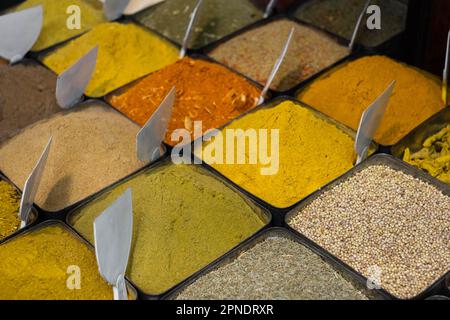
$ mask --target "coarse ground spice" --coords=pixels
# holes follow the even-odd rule
[[[441,90],[439,82],[435,79],[421,71],[383,56],[367,56],[340,66],[315,81],[299,94],[299,99],[335,119],[356,130],[359,125],[361,116],[364,111],[378,96],[382,94],[392,81],[396,79],[396,84],[380,126],[374,138],[376,142],[385,145],[392,145],[396,143],[418,125],[440,110],[445,106],[441,98]]]
[[[348,55],[348,49],[338,43],[329,36],[322,32],[286,19],[280,19],[250,30],[220,45],[208,54],[217,60],[264,85],[265,85],[275,62],[278,58],[292,27],[295,31],[288,52],[272,84],[271,89],[279,91],[285,91],[332,65]]]
[[[338,35],[350,41],[359,17],[365,5],[366,0],[311,0],[296,11],[295,16],[302,21],[312,24],[330,32]],[[381,11],[381,29],[376,29],[370,30],[366,25],[366,19],[362,22],[358,36],[357,41],[367,47],[376,47],[405,30],[408,7],[407,5],[397,0],[374,0],[369,4],[379,6]],[[365,15],[367,20],[370,15]]]
[[[354,147],[354,139],[335,125],[323,119],[308,109],[292,102],[286,101],[274,107],[259,110],[249,114],[233,122],[222,130],[233,129],[256,129],[268,129],[268,143],[258,146],[267,152],[271,147],[271,129],[279,129],[279,171],[273,175],[261,175],[261,168],[266,167],[260,163],[254,164],[215,164],[206,154],[204,161],[241,187],[256,196],[276,207],[285,208],[294,204],[352,168],[355,158]],[[247,146],[245,158],[249,160],[249,150]],[[236,137],[234,146],[235,154],[238,145]],[[228,142],[224,141],[224,150]],[[199,156],[199,149],[194,152]]]
[[[92,78],[85,92],[89,97],[101,97],[114,90],[128,83],[177,61],[178,57],[178,49],[167,41],[137,25],[132,23],[106,23],[95,26],[91,31],[56,50],[42,57],[42,62],[55,72],[59,74],[66,70],[97,45],[99,46],[99,53],[96,68]]]
[[[0,145],[19,131],[27,126],[47,117],[61,110],[57,104],[55,95],[56,77],[51,71],[33,62],[26,61],[13,66],[7,65],[0,65]]]
[[[381,286],[396,297],[404,299],[412,298],[422,292],[450,269],[450,198],[435,187],[402,172],[390,168],[385,165],[371,165],[324,193],[301,210],[288,221],[289,225],[346,263],[351,267],[366,277],[373,277],[377,267],[381,273]]]
[[[177,300],[197,300],[201,299],[214,300],[275,300],[367,300],[366,296],[315,253],[286,236],[272,235],[266,239],[259,242],[249,249],[241,253],[238,257],[202,276],[176,296]]]
[[[116,200],[126,189],[132,188],[133,199],[134,223],[132,250],[127,273],[132,281],[147,294],[161,294],[224,254],[236,245],[256,232],[268,223],[268,218],[262,215],[261,211],[248,204],[240,195],[200,167],[184,165],[176,165],[166,162],[122,184],[79,210],[71,218],[69,223],[87,239],[93,243],[93,230],[92,226],[94,219]]]
[[[52,225],[17,237],[12,240],[0,245],[0,293],[0,299],[5,300],[113,300],[112,288],[102,279],[99,273],[94,252],[87,245],[83,243],[63,227],[59,225]],[[79,267],[81,289],[70,290],[67,284],[75,284],[70,280],[70,276],[75,274],[71,266]]]
[[[423,148],[413,154],[409,148],[406,149],[403,156],[403,160],[427,172],[431,175],[446,183],[450,184],[450,124],[449,124],[437,133],[427,138],[422,144]]]
[[[106,21],[103,15],[103,8],[100,2],[96,0],[60,0],[56,1],[52,0],[27,0],[22,4],[10,10],[16,12],[40,5],[42,5],[44,15],[43,26],[39,37],[31,50],[38,51],[45,49],[86,32],[96,25]],[[71,22],[70,16],[76,11],[67,12],[70,6],[77,6],[80,11],[80,21],[79,28],[69,28],[67,23]]]
[[[258,9],[254,4],[247,0],[204,0],[199,10],[199,12],[188,43],[188,47],[196,49],[211,43],[248,25],[263,18],[263,11]],[[152,29],[157,31],[170,39],[181,45],[183,41],[190,18],[192,12],[198,1],[196,0],[167,0],[162,3],[146,10],[136,16],[137,20],[144,25]]]
[[[39,189],[36,196],[36,204],[44,210],[57,211],[75,203],[97,192],[140,168],[144,165],[137,158],[135,147],[136,136],[140,128],[114,110],[98,102],[91,102],[84,106],[79,106],[71,111],[59,113],[50,118],[39,122],[29,127],[5,143],[0,148],[0,170],[16,185],[23,190],[24,184],[39,158],[49,138],[53,135],[53,141]]]
[[[4,181],[0,180],[0,241],[13,233],[19,229],[20,225],[20,220],[18,214],[19,212],[21,196],[19,194],[11,185]]]
[[[174,104],[172,116],[165,139],[168,144],[175,145],[178,141],[171,141],[171,135],[174,130],[182,128],[194,133],[193,121],[202,121],[204,131],[222,126],[239,115],[256,106],[261,91],[245,79],[235,74],[224,67],[217,64],[198,59],[185,58],[167,67],[153,74],[152,74],[128,88],[112,94],[107,99],[115,108],[140,125],[144,125],[155,111],[174,85],[177,91],[177,97]]]

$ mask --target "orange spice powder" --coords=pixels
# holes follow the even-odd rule
[[[202,121],[203,131],[220,127],[247,111],[254,108],[257,104],[260,93],[259,89],[244,78],[232,72],[226,68],[218,64],[199,59],[194,59],[186,57],[173,64],[158,71],[133,84],[119,90],[108,96],[107,101],[115,108],[140,125],[144,125],[155,111],[173,86],[176,86],[177,91],[171,119],[165,141],[170,145],[176,145],[179,141],[171,141],[171,135],[174,130],[183,128],[189,130],[193,137],[194,121]]]

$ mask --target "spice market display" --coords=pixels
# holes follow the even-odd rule
[[[252,0],[165,0],[125,1],[81,0],[28,0],[0,2],[0,300],[203,300],[450,300],[450,110],[444,69],[448,30],[436,24],[411,23],[413,14],[420,11],[416,1],[391,0],[339,0],[256,1]],[[427,2],[428,9],[450,24],[450,16],[433,1]],[[418,34],[429,36],[426,45],[417,40]]]

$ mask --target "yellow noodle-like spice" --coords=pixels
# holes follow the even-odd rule
[[[261,169],[266,166],[259,162],[255,164],[248,163],[244,164],[213,164],[206,154],[204,161],[210,164],[217,170],[231,180],[249,192],[276,207],[287,208],[351,169],[355,160],[354,139],[334,124],[321,118],[308,109],[289,101],[285,101],[277,106],[251,113],[233,122],[222,130],[235,129],[247,130],[252,129],[267,129],[269,137],[267,145],[259,143],[259,147],[264,149],[271,148],[271,143],[270,129],[279,129],[279,171],[273,175],[263,175]],[[249,148],[246,148],[245,158],[249,160]],[[235,139],[234,147],[236,152],[238,143]],[[226,146],[229,141],[224,139]],[[198,149],[194,152],[199,156]]]
[[[85,92],[89,97],[101,97],[122,86],[178,60],[178,49],[167,41],[153,33],[133,23],[104,23],[96,26],[91,31],[43,57],[42,62],[51,69],[59,74],[75,63],[98,44],[99,50],[97,64],[92,78]]]
[[[396,143],[418,125],[445,107],[441,97],[441,90],[439,82],[435,79],[416,69],[383,56],[370,56],[361,58],[339,67],[311,84],[306,90],[300,93],[299,99],[335,119],[356,130],[359,125],[361,116],[364,111],[378,96],[382,94],[392,81],[396,79],[396,84],[380,126],[374,137],[375,141],[384,145],[392,145]]]
[[[423,148],[413,154],[409,148],[406,149],[404,153],[403,160],[427,172],[431,175],[446,183],[450,184],[450,125],[448,125],[436,133],[428,138],[422,143]]]
[[[18,237],[1,245],[0,246],[0,300],[109,300],[113,298],[112,288],[103,280],[99,273],[94,251],[61,226],[55,224]],[[74,266],[80,271],[80,289],[76,289],[76,279],[70,277],[76,275]]]

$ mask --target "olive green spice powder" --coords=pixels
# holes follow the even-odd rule
[[[194,166],[165,164],[150,169],[110,191],[78,211],[70,220],[75,229],[93,243],[93,230],[92,226],[94,219],[113,203],[127,188],[132,188],[134,219],[134,224],[132,248],[127,274],[134,283],[147,294],[161,294],[224,254],[242,241],[261,229],[268,221],[238,194],[203,169]]]
[[[262,19],[263,15],[263,11],[258,8],[248,0],[204,0],[199,8],[199,12],[191,33],[188,43],[188,47],[195,49],[207,45],[248,25]],[[191,14],[196,5],[199,0],[165,0],[165,1],[142,12],[137,14],[136,19],[142,24],[162,34],[168,38],[181,45],[189,23]]]

